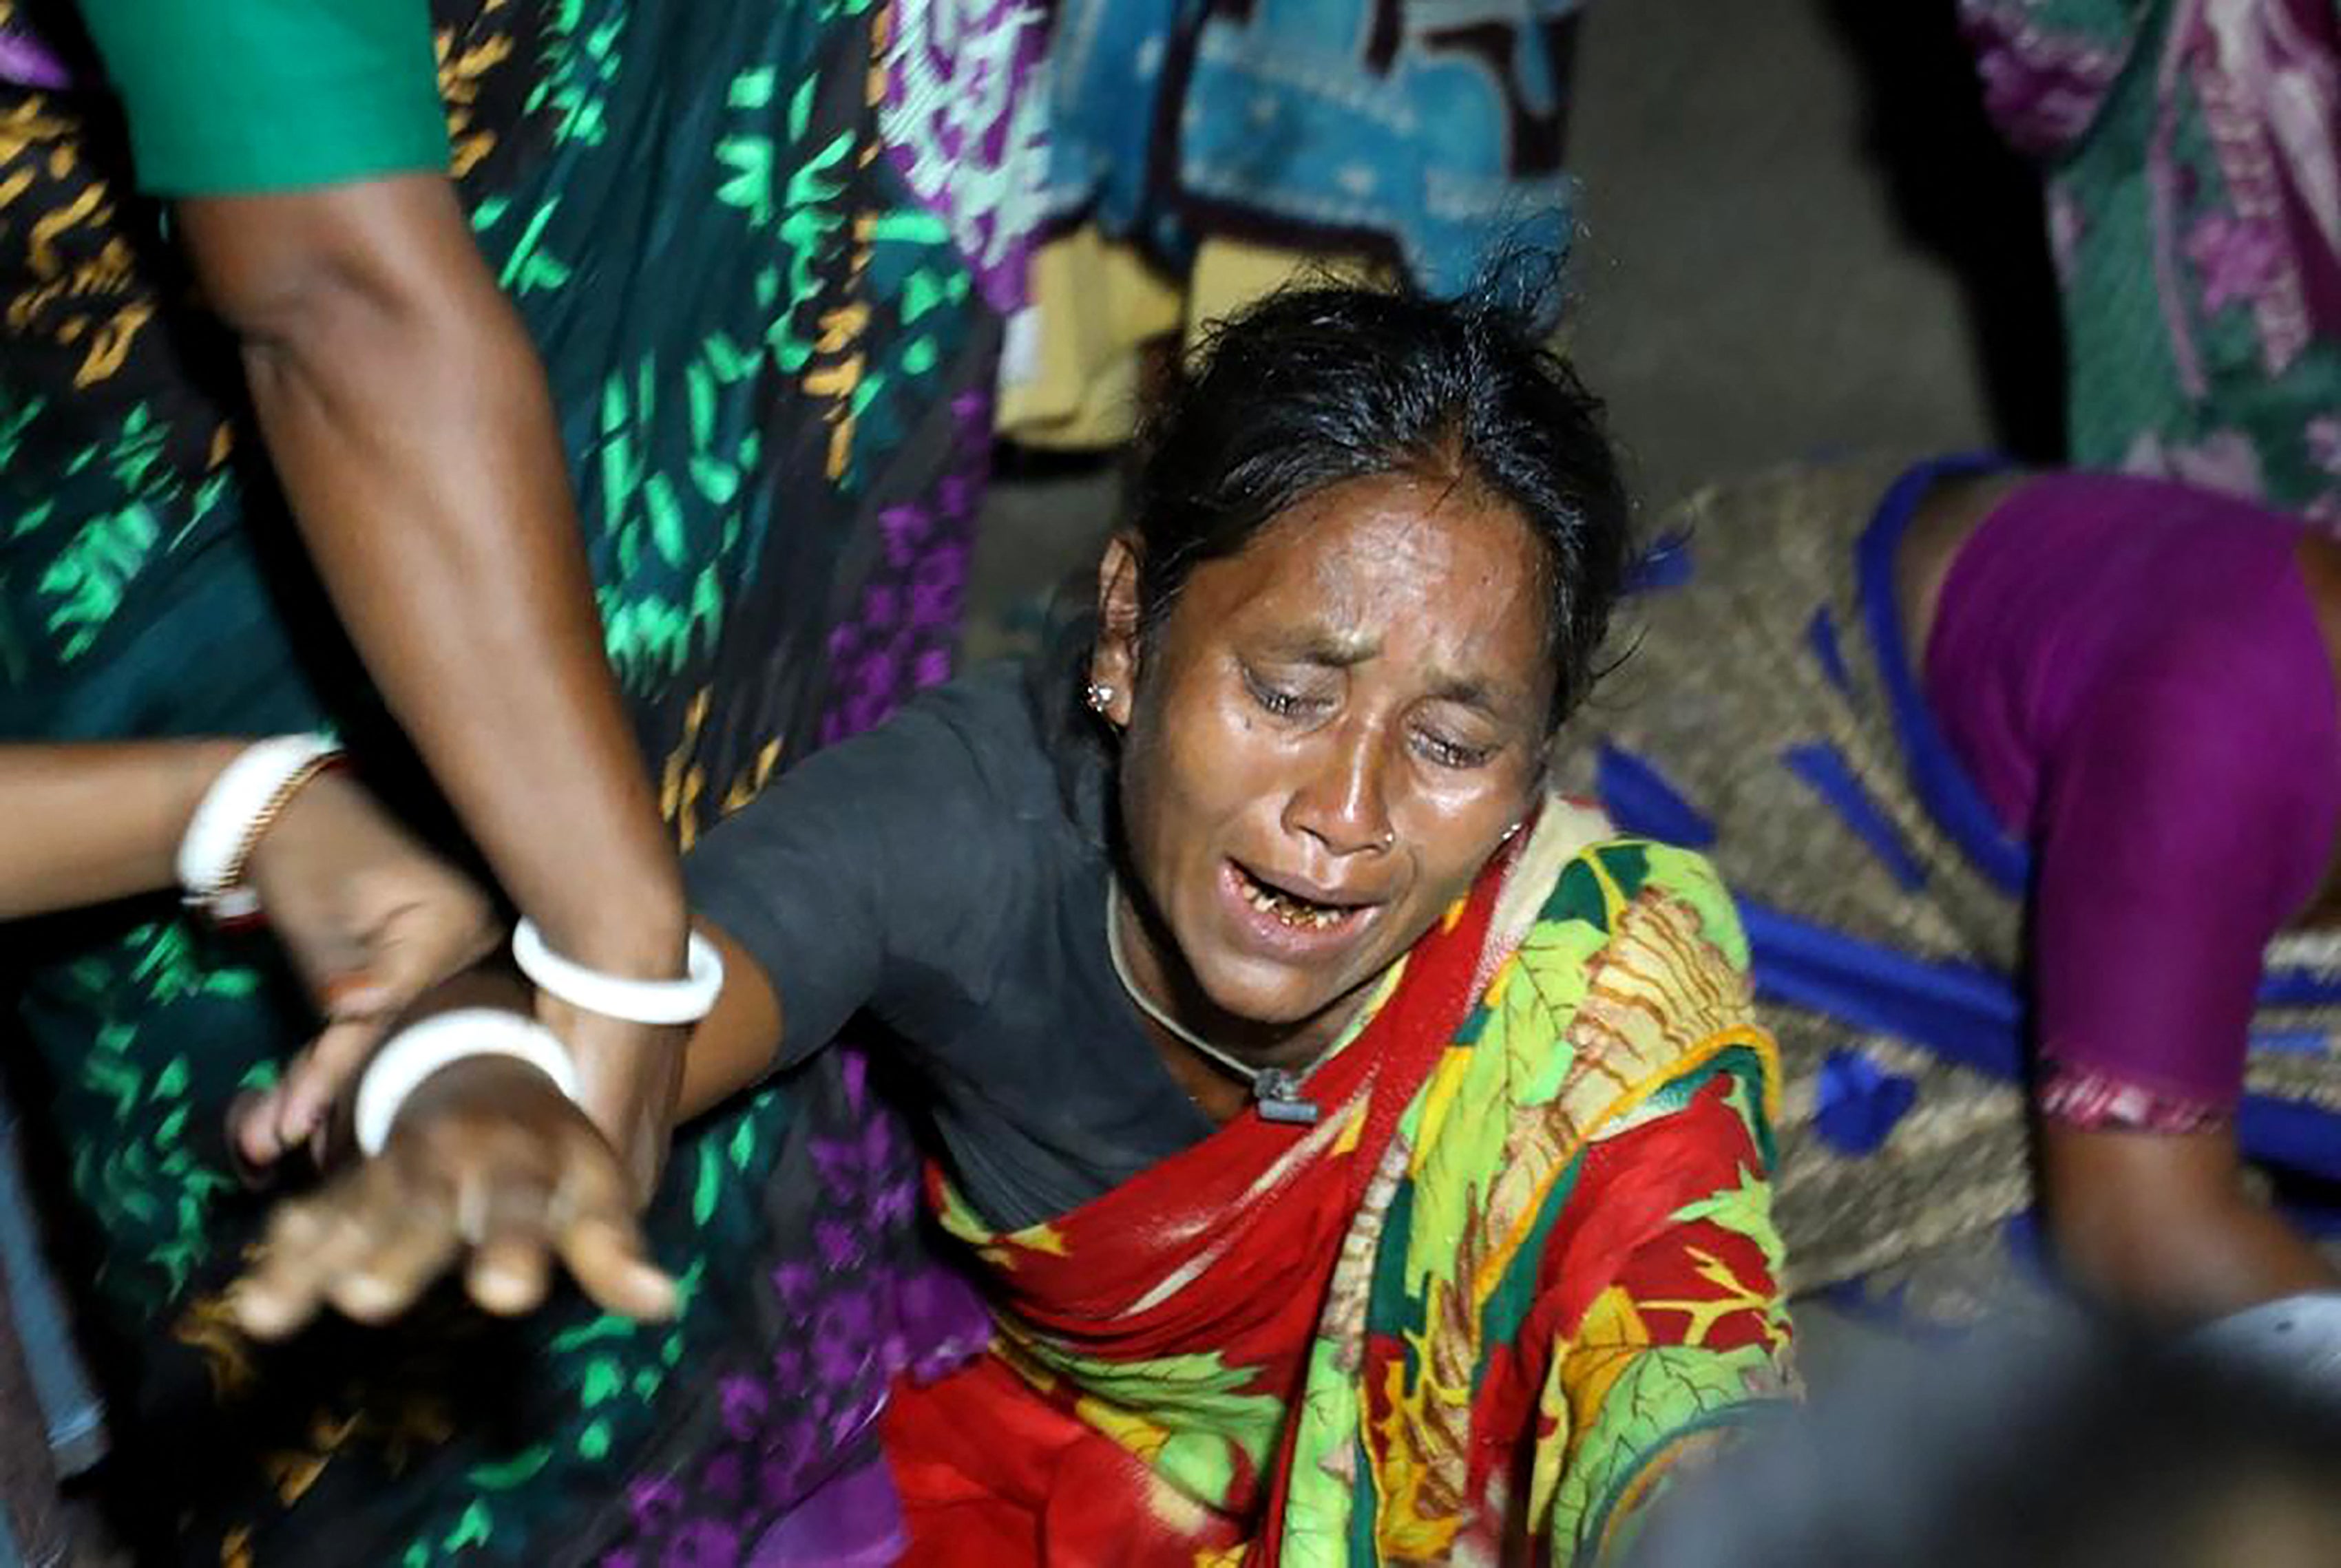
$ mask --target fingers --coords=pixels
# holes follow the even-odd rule
[[[294,1057],[275,1087],[241,1098],[230,1111],[230,1135],[240,1156],[255,1166],[268,1166],[293,1148],[314,1136],[326,1124],[335,1101],[352,1086],[379,1042],[389,1020],[385,1017],[344,1020],[329,1026],[309,1047]]]
[[[464,1255],[463,1288],[480,1308],[503,1316],[528,1313],[544,1302],[557,1258],[598,1306],[637,1319],[663,1319],[677,1310],[677,1286],[648,1258],[623,1173],[607,1145],[566,1104],[554,1100],[562,1120],[533,1130],[523,1121],[483,1122],[458,1113],[433,1126],[403,1126],[383,1155],[366,1161],[314,1197],[284,1203],[273,1216],[264,1246],[234,1295],[235,1316],[248,1333],[264,1339],[287,1336],[329,1306],[359,1322],[378,1323],[402,1313]]]
[[[638,1319],[662,1320],[673,1315],[678,1302],[675,1283],[649,1259],[641,1230],[628,1204],[626,1185],[603,1142],[582,1127],[569,1141],[557,1186],[512,1181],[459,1198],[460,1228],[479,1238],[466,1283],[473,1299],[485,1310],[509,1315],[534,1309],[546,1295],[552,1259],[557,1257],[588,1296],[609,1312]]]
[[[336,996],[327,996],[330,1010],[338,1017],[402,1010],[435,985],[482,961],[500,945],[502,930],[492,919],[488,905],[465,885],[454,882],[439,890],[425,889],[384,910],[364,933],[367,952],[364,974],[349,981],[355,993],[345,1007]]]
[[[403,1309],[430,1279],[428,1271],[408,1278],[374,1266],[380,1255],[413,1255],[423,1252],[412,1227],[427,1224],[428,1206],[404,1205],[376,1167],[362,1167],[317,1196],[281,1204],[273,1216],[260,1256],[234,1291],[234,1311],[244,1330],[260,1339],[283,1338],[309,1322],[324,1305],[340,1296],[357,1304],[360,1315],[376,1321]],[[358,1275],[380,1275],[359,1284]]]
[[[239,1095],[230,1107],[227,1116],[229,1136],[234,1151],[245,1165],[258,1169],[269,1166],[283,1156],[289,1146],[281,1130],[283,1101],[280,1091],[274,1087]]]
[[[458,1192],[455,1231],[474,1247],[465,1275],[466,1291],[480,1307],[500,1315],[520,1315],[540,1305],[548,1289],[553,1236],[553,1185],[548,1181],[524,1176],[492,1177],[482,1173],[463,1183]]]
[[[324,1276],[316,1272],[311,1253],[324,1235],[324,1220],[308,1203],[281,1205],[272,1217],[260,1255],[236,1284],[232,1293],[232,1307],[237,1322],[246,1334],[264,1340],[284,1337],[314,1317],[323,1296]]]
[[[394,977],[386,979],[359,969],[333,972],[316,980],[316,992],[320,1008],[330,1018],[352,1019],[375,1017],[395,1011],[413,997],[403,992]]]
[[[304,903],[292,908],[269,909],[271,928],[322,1011],[370,1010],[378,1006],[369,975],[375,934],[359,927],[349,915],[338,909],[315,911]]]
[[[636,1319],[657,1321],[672,1317],[679,1305],[676,1282],[649,1259],[640,1226],[629,1205],[624,1181],[604,1147],[595,1147],[570,1162],[559,1206],[563,1222],[557,1232],[557,1246],[563,1264],[586,1295],[607,1311]]]
[[[340,1013],[291,1064],[277,1088],[278,1110],[277,1135],[286,1147],[306,1140],[324,1124],[334,1104],[353,1087],[403,1001],[396,1001],[376,1014]]]
[[[364,1256],[327,1282],[325,1296],[339,1312],[359,1323],[383,1324],[402,1313],[452,1265],[462,1245],[454,1228],[440,1216],[411,1215],[405,1221],[394,1223],[388,1233]]]
[[[552,1187],[544,1179],[525,1174],[475,1172],[466,1176],[452,1200],[440,1194],[415,1195],[385,1161],[369,1161],[323,1196],[283,1204],[273,1217],[262,1254],[234,1291],[234,1315],[245,1331],[261,1339],[283,1338],[307,1325],[327,1305],[361,1323],[381,1324],[409,1309],[469,1245],[473,1251],[464,1274],[467,1292],[482,1308],[502,1315],[522,1315],[540,1305],[546,1294],[553,1249]]]
[[[574,1221],[560,1233],[560,1256],[586,1295],[608,1312],[637,1320],[658,1322],[673,1317],[680,1305],[675,1281],[649,1259],[643,1249],[640,1230],[631,1219],[598,1216]]]
[[[391,1023],[433,987],[479,961],[494,949],[500,936],[483,904],[467,894],[402,905],[364,934],[359,946],[336,945],[330,959],[312,942],[297,954],[330,1022],[310,1047],[290,1064],[278,1085],[239,1104],[231,1113],[230,1136],[242,1158],[254,1166],[268,1166],[324,1127],[335,1102],[353,1087]]]
[[[478,888],[410,835],[362,789],[329,778],[301,790],[254,848],[250,869],[274,927],[322,1006],[340,1017],[394,1010],[439,978],[468,966],[487,952],[497,936],[490,903]]]

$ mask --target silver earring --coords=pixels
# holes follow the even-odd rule
[[[1116,696],[1115,689],[1110,685],[1095,682],[1091,682],[1086,687],[1086,703],[1091,710],[1102,714],[1112,704]]]

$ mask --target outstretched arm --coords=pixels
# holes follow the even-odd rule
[[[488,272],[446,178],[408,174],[289,193],[194,198],[181,203],[182,233],[212,301],[237,334],[262,432],[315,563],[369,670],[509,893],[565,957],[619,976],[663,978],[681,974],[687,923],[680,875],[603,650],[602,630],[543,374],[522,325]],[[557,1010],[547,1017],[580,1059],[596,1122],[623,1147],[643,1191],[657,1166],[679,1057],[672,1034]]]
[[[1003,858],[984,782],[961,729],[915,708],[872,731],[812,755],[701,840],[693,853],[693,887],[704,928],[724,959],[724,983],[713,1011],[692,1031],[674,1108],[692,1116],[822,1047],[858,1009],[895,1017],[925,991],[934,955],[956,951],[972,973],[989,972],[993,955],[966,948],[975,900],[995,896],[1019,862]],[[574,1174],[598,1193],[593,1162],[609,1158],[606,1146],[573,1135],[584,1124],[548,1077],[503,1059],[472,1057],[439,1068],[393,1117],[382,1155],[285,1213],[287,1245],[272,1247],[250,1277],[245,1320],[258,1333],[288,1333],[329,1303],[368,1318],[395,1314],[463,1251],[460,1216],[484,1204],[531,1230],[521,1290],[473,1286],[474,1298],[498,1310],[517,1310],[535,1301],[570,1230],[587,1221],[563,1186]],[[613,1310],[628,1311],[624,1270],[567,1259],[580,1284]],[[508,977],[498,992],[466,991],[506,1009],[525,1010],[527,991]],[[329,1251],[303,1245],[297,1238],[327,1232],[342,1239]],[[640,1232],[627,1221],[625,1261],[640,1260]]]
[[[404,1311],[440,1275],[461,1263],[467,1292],[483,1309],[509,1315],[533,1310],[543,1298],[557,1258],[588,1295],[610,1310],[635,1316],[662,1316],[672,1305],[672,1283],[651,1262],[610,1148],[543,1073],[503,1057],[484,1056],[458,1060],[428,1076],[400,1109],[384,1148],[314,1196],[283,1204],[272,1220],[269,1244],[237,1291],[237,1313],[248,1331],[271,1338],[294,1332],[328,1305],[360,1321],[384,1322]],[[782,1033],[779,997],[762,968],[722,931],[709,931],[726,961],[726,982],[714,1011],[692,1031],[678,1115],[693,1116],[755,1081],[776,1058]],[[452,980],[425,1000],[421,1014],[463,1006],[526,1012],[530,993],[515,977],[483,971]]]

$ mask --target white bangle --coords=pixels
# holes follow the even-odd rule
[[[553,951],[533,921],[523,918],[515,925],[512,947],[513,958],[522,973],[545,994],[581,1008],[604,1017],[645,1025],[680,1025],[698,1022],[711,1013],[722,990],[724,971],[720,953],[704,936],[693,930],[688,941],[688,975],[678,980],[651,981],[617,977],[583,966]]]
[[[431,1016],[400,1031],[377,1052],[362,1075],[354,1101],[354,1129],[357,1146],[367,1157],[379,1154],[404,1102],[425,1079],[458,1060],[496,1055],[522,1061],[542,1071],[563,1096],[575,1103],[580,1091],[576,1071],[564,1047],[549,1030],[520,1014],[493,1007],[467,1007]]]
[[[243,750],[220,771],[192,814],[176,852],[175,872],[188,901],[221,919],[243,919],[258,913],[258,898],[242,881],[244,867],[258,839],[283,809],[293,792],[341,751],[334,741],[315,734],[290,734],[260,740]]]

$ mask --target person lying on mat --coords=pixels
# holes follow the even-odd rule
[[[2017,473],[1987,459],[1804,466],[1708,490],[1679,520],[1685,557],[1633,610],[1633,660],[1570,739],[1563,776],[1595,789],[1619,821],[1705,848],[1738,897],[1755,948],[1755,980],[1788,1058],[1793,1125],[1783,1128],[1779,1213],[1803,1289],[1940,1254],[2038,1196],[2062,1277],[2105,1305],[2185,1325],[2299,1292],[2341,1289],[2341,1274],[2246,1181],[2245,1161],[2341,1178],[2341,970],[2331,938],[2341,807],[2341,548],[2282,512],[2170,481],[2087,472]]]

